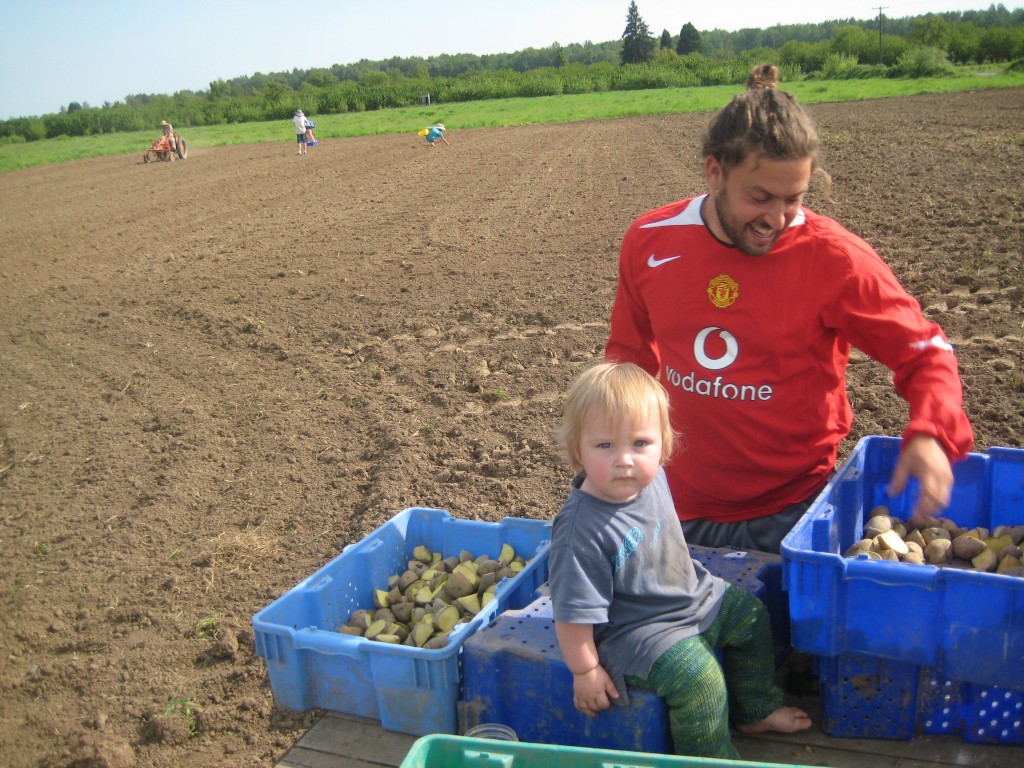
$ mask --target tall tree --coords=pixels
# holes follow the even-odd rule
[[[676,52],[681,55],[700,52],[702,49],[702,40],[699,32],[692,23],[688,22],[681,28],[676,48]]]
[[[209,83],[209,99],[212,101],[228,97],[230,94],[230,86],[222,78]]]
[[[672,37],[668,30],[664,29],[661,35],[660,42],[660,49],[672,49]]]
[[[650,33],[649,26],[642,20],[637,7],[636,0],[632,0],[627,15],[627,24],[622,36],[623,43],[621,55],[621,64],[628,64],[643,63],[653,60],[657,41]]]

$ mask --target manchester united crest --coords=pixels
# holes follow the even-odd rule
[[[732,305],[738,299],[739,286],[732,278],[725,274],[721,274],[709,281],[707,292],[710,300],[713,305],[719,308],[726,308]]]

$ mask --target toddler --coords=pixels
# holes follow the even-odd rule
[[[771,629],[766,608],[759,598],[710,574],[700,562],[691,559],[662,468],[671,455],[674,439],[665,391],[654,378],[634,364],[605,363],[585,371],[568,390],[561,424],[554,433],[577,471],[568,499],[553,521],[549,582],[556,634],[563,657],[574,677],[574,705],[590,717],[616,703],[626,704],[626,685],[651,689],[667,702],[671,735],[677,754],[737,760],[729,729],[730,718],[741,733],[802,731],[812,724],[806,712],[782,704],[782,690],[775,684]]]

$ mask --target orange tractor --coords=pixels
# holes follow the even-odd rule
[[[176,155],[178,159],[185,159],[188,153],[187,142],[176,131],[171,134],[160,136],[144,154],[144,162],[149,163],[151,159],[166,161],[174,160]]]

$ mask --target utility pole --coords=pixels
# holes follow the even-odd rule
[[[882,36],[882,11],[889,7],[885,6],[873,7],[879,12],[878,16],[879,32],[879,65],[883,65],[883,52],[882,47],[883,43]]]

